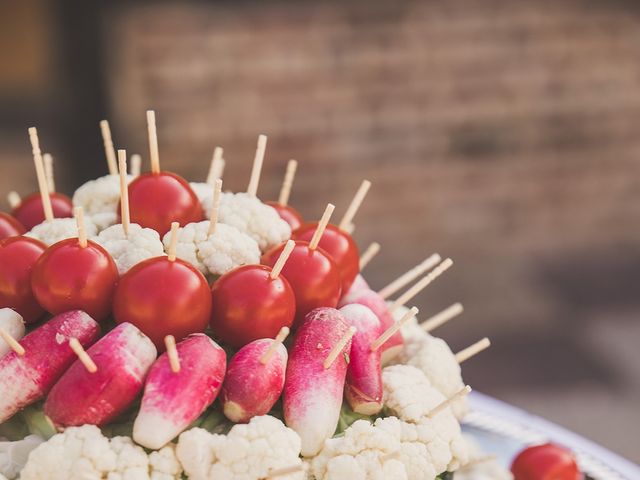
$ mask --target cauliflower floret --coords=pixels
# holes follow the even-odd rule
[[[36,435],[30,435],[19,441],[0,441],[0,479],[4,478],[15,479],[23,468],[31,451],[33,450],[45,440]]]
[[[39,240],[49,246],[60,241],[65,239],[78,237],[78,230],[75,218],[55,218],[49,222],[46,221],[37,225],[25,235]],[[97,227],[92,221],[90,217],[85,217],[85,227],[86,233],[89,238],[97,234]]]
[[[125,236],[124,231],[121,224],[114,225],[100,232],[97,236],[92,239],[106,249],[114,260],[121,275],[125,273],[131,268],[138,263],[149,258],[156,257],[164,255],[164,249],[159,235],[155,230],[148,228],[144,228],[137,224],[129,224],[129,235]]]
[[[191,188],[198,198],[203,209],[203,210],[207,210],[207,203],[211,208],[212,194],[213,190],[212,185],[205,182],[188,182]]]
[[[462,435],[467,444],[469,453],[469,462],[458,470],[455,476],[456,480],[513,480],[513,476],[511,472],[501,466],[494,457],[487,456],[480,448],[478,444],[469,435]]]
[[[254,239],[244,234],[235,228],[225,224],[218,223],[214,234],[209,237],[208,233],[210,222],[206,220],[201,222],[188,224],[178,230],[178,242],[176,246],[176,256],[190,263],[204,274],[221,275],[241,265],[260,263],[260,251],[258,245]],[[168,247],[171,235],[169,231],[163,238],[164,245]]]
[[[102,231],[109,227],[118,223],[118,214],[114,212],[104,212],[102,213],[98,213],[90,216],[91,221],[95,224],[98,232]]]
[[[151,473],[150,480],[176,480],[181,478],[183,470],[176,456],[176,445],[172,443],[157,451],[153,451],[149,456],[149,461]]]
[[[134,444],[131,438],[122,436],[112,438],[110,442],[110,446],[112,450],[116,455],[116,465],[114,470],[109,472],[107,478],[109,480],[140,480],[149,478],[149,458],[142,448]]]
[[[279,420],[270,416],[253,417],[248,424],[236,424],[226,436],[209,433],[199,427],[180,434],[176,454],[190,480],[254,480],[267,477],[271,470],[302,464],[300,457],[301,441],[298,435]],[[302,480],[306,474],[301,471],[278,477],[284,480]]]
[[[118,204],[120,199],[120,179],[119,175],[107,175],[87,182],[78,188],[73,195],[72,202],[75,207],[79,206],[83,207],[85,215],[90,216],[100,213],[117,213]],[[127,174],[127,181],[129,182],[134,178]]]
[[[218,221],[234,227],[253,238],[258,244],[262,253],[289,239],[291,235],[291,230],[287,222],[281,219],[275,209],[263,203],[255,197],[243,192],[235,194],[231,193],[221,193]],[[211,197],[206,203],[205,209],[208,217],[211,215]]]
[[[401,333],[406,345],[418,339],[422,339],[424,335],[428,335],[420,326],[416,316],[412,316],[404,325],[401,329]],[[392,317],[396,322],[402,319],[404,316],[410,309],[405,306],[398,306],[392,313]],[[392,302],[386,302],[389,307],[394,303]]]

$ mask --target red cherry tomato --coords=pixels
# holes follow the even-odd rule
[[[148,173],[141,175],[131,182],[128,188],[131,222],[156,230],[161,236],[170,230],[171,223],[175,221],[183,225],[204,220],[204,213],[197,197],[186,180],[178,175],[168,172],[162,172],[158,174]]]
[[[359,259],[360,255],[356,244],[351,235],[343,231],[334,225],[329,224],[324,232],[318,245],[329,254],[339,268],[342,280],[342,289],[345,293],[349,290],[359,271]],[[293,233],[293,237],[297,240],[301,240],[310,241],[318,225],[317,223],[310,223],[303,226]]]
[[[43,315],[44,311],[34,297],[31,285],[31,278],[33,269],[37,261],[47,248],[45,244],[35,239],[21,236],[15,236],[0,241],[0,308],[12,308],[22,315],[27,324],[36,322]]]
[[[114,299],[114,316],[117,323],[130,322],[136,326],[151,339],[159,350],[164,350],[164,336],[171,334],[179,341],[192,333],[204,332],[211,316],[211,295],[208,283],[203,275],[190,264],[179,259],[171,261],[166,257],[155,257],[137,264],[121,277]]]
[[[579,480],[583,478],[573,455],[568,449],[549,443],[541,445],[530,447],[522,451],[515,459],[511,467],[512,472],[514,476],[514,480]]]
[[[33,292],[40,305],[53,315],[71,310],[83,310],[98,321],[105,319],[111,312],[113,298],[118,281],[118,272],[114,261],[104,248],[89,240],[86,247],[82,247],[77,238],[70,238],[59,242],[49,247],[35,265],[31,281]]]
[[[0,240],[10,237],[22,235],[22,234],[26,233],[26,230],[22,224],[16,219],[12,216],[6,213],[0,212]]]
[[[280,217],[288,223],[292,231],[298,229],[303,223],[303,219],[301,215],[297,210],[292,207],[288,205],[283,205],[277,202],[273,201],[267,201],[265,203],[275,209]]]
[[[235,269],[223,275],[212,285],[212,304],[211,327],[214,335],[224,342],[238,348],[260,338],[274,338],[283,326],[291,326],[294,319],[296,306],[294,293],[288,281],[281,275],[274,279],[270,278],[271,268],[263,265],[247,265]]]
[[[40,192],[36,192],[24,198],[18,206],[13,210],[12,214],[27,230],[31,230],[35,226],[42,223],[45,219]],[[66,195],[55,192],[50,194],[53,213],[55,218],[64,218],[73,216],[73,207],[71,199]]]
[[[329,255],[321,249],[310,250],[308,242],[302,241],[296,241],[295,246],[284,267],[281,274],[287,279],[293,289],[296,301],[296,314],[294,324],[295,329],[299,326],[308,312],[319,307],[336,307],[341,294],[341,279],[339,269]],[[262,258],[262,264],[273,266],[279,257],[284,247],[284,243],[266,253]]]

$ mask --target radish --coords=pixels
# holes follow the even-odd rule
[[[171,361],[168,352],[163,353],[152,366],[146,381],[141,406],[133,427],[133,438],[139,444],[147,448],[156,450],[161,448],[182,432],[212,404],[221,388],[226,368],[226,352],[205,334],[193,334],[177,344],[176,349],[179,361],[179,371],[172,370]]]
[[[380,348],[372,352],[371,345],[383,332],[379,319],[369,308],[359,304],[351,304],[343,307],[339,310],[351,324],[357,328],[357,333],[353,336],[345,388],[345,397],[354,412],[366,415],[373,415],[379,413],[383,406],[382,397],[383,393]]]
[[[97,371],[91,374],[79,359],[68,369],[52,389],[44,405],[44,411],[57,427],[77,426],[85,424],[104,425],[126,410],[135,399],[142,389],[145,376],[155,359],[157,354],[154,344],[137,328],[128,322],[119,325],[86,351],[97,367]]]
[[[231,359],[221,394],[221,401],[225,416],[235,423],[246,423],[253,417],[267,414],[277,401],[281,394],[284,386],[288,355],[285,347],[279,342],[275,349],[264,364],[261,360],[268,352],[275,341],[271,339],[258,339],[242,347]]]
[[[11,337],[16,340],[20,340],[25,334],[25,327],[23,317],[15,311],[9,308],[0,308],[0,329],[4,330]],[[11,347],[6,342],[0,338],[0,359],[6,354],[11,351]]]
[[[0,359],[0,423],[5,421],[21,409],[45,396],[66,370],[70,367],[77,357],[68,345],[69,338],[77,338],[81,345],[90,346],[99,335],[99,325],[85,312],[74,310],[57,315],[43,325],[24,337],[20,343],[26,351],[23,357],[12,351]]]
[[[333,435],[338,423],[343,396],[343,392],[351,341],[346,342],[337,358],[325,369],[325,361],[330,353],[349,331],[349,323],[337,309],[322,307],[309,312],[298,330],[291,348],[289,361],[287,366],[283,400],[285,423],[300,435],[302,442],[302,456],[315,456],[321,449],[325,440]]]

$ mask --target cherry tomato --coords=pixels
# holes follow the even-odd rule
[[[106,250],[95,242],[89,241],[86,247],[82,247],[76,237],[60,241],[49,247],[35,265],[31,281],[33,292],[40,305],[53,315],[71,310],[83,310],[98,321],[105,319],[111,312],[113,298],[118,281],[118,272],[115,263]]]
[[[224,342],[238,348],[260,338],[274,338],[283,326],[291,326],[294,320],[296,304],[293,289],[281,273],[275,280],[270,278],[271,268],[263,265],[247,265],[235,269],[223,275],[212,285],[212,304],[211,327],[214,335]]]
[[[342,280],[342,289],[345,293],[349,290],[359,271],[359,259],[360,255],[356,244],[350,234],[341,230],[335,225],[329,224],[323,234],[319,243],[320,247],[329,254],[339,268]],[[310,241],[318,225],[317,223],[310,223],[303,226],[294,232],[293,237],[297,240],[301,240]]]
[[[26,233],[26,230],[22,224],[16,219],[12,216],[6,213],[0,212],[0,240],[10,237],[22,235],[22,234]]]
[[[283,205],[277,202],[273,201],[267,201],[265,203],[275,209],[280,217],[288,223],[292,231],[298,229],[303,223],[303,219],[301,215],[297,210],[292,207],[288,205]]]
[[[515,459],[511,467],[512,472],[514,476],[514,480],[579,480],[583,478],[573,455],[569,450],[554,444],[549,443],[527,448],[520,453]]]
[[[181,176],[168,172],[162,172],[158,174],[148,173],[139,176],[130,183],[128,188],[131,222],[156,230],[161,236],[170,230],[171,223],[175,221],[183,225],[204,220],[204,213],[197,197],[187,182]]]
[[[35,226],[42,223],[45,219],[40,192],[36,192],[24,198],[18,206],[13,210],[12,214],[27,230],[31,230]],[[73,207],[71,199],[67,196],[60,193],[54,192],[50,194],[53,213],[55,218],[64,218],[73,216]]]
[[[17,311],[24,319],[27,324],[34,323],[43,315],[44,311],[34,297],[31,285],[31,278],[34,267],[37,261],[47,248],[45,244],[35,239],[21,236],[17,236],[0,240],[0,308],[8,307]]]
[[[163,256],[148,259],[136,265],[121,277],[114,299],[114,316],[117,323],[130,322],[136,326],[151,339],[159,350],[164,350],[164,336],[171,334],[179,341],[190,334],[204,332],[211,315],[211,293],[205,277],[192,265],[179,259],[172,261]]]
[[[297,241],[282,271],[281,275],[285,277],[292,287],[296,301],[296,314],[294,322],[294,329],[299,326],[308,312],[319,307],[337,307],[341,292],[341,279],[339,269],[329,255],[320,248],[310,251],[308,241]],[[266,253],[262,258],[262,264],[273,266],[279,257],[284,247],[284,243]]]

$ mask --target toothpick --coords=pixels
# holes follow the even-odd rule
[[[455,354],[456,361],[460,364],[471,358],[476,355],[488,348],[491,344],[490,340],[486,337]]]
[[[425,321],[420,325],[422,329],[426,332],[430,332],[435,329],[462,313],[464,309],[461,303],[455,303],[444,310],[434,315]]]
[[[343,231],[351,235],[354,233],[355,229],[355,225],[354,223],[350,223],[343,228],[342,229]]]
[[[53,159],[52,155],[48,153],[43,153],[43,159],[45,174],[50,193],[54,193],[56,189],[55,186],[55,182],[53,166]]]
[[[16,192],[14,191],[10,191],[7,195],[7,200],[11,208],[14,209],[18,207],[21,203],[21,199],[20,195]]]
[[[218,146],[217,145],[214,149],[213,155],[208,173],[206,182],[210,185],[213,185],[215,180],[222,178],[222,173],[221,168],[224,168],[224,161],[222,157],[223,153],[223,148]]]
[[[330,352],[326,358],[323,363],[323,367],[326,369],[330,368],[338,356],[356,332],[358,330],[352,326],[348,330],[333,348]]]
[[[69,346],[77,356],[80,362],[84,365],[86,369],[89,373],[93,373],[97,372],[97,366],[81,345],[77,338],[71,338],[69,341]]]
[[[264,159],[267,141],[267,137],[264,135],[259,135],[257,147],[248,188],[247,193],[252,196],[256,196],[261,173],[261,171]]]
[[[379,253],[380,249],[380,244],[377,242],[372,242],[367,248],[360,258],[359,265],[360,270],[363,270],[368,263]]]
[[[278,203],[283,206],[286,206],[288,203],[291,191],[292,186],[296,172],[298,163],[296,160],[291,159],[288,162],[286,169],[285,175],[281,189],[279,195]]]
[[[449,258],[447,258],[418,282],[414,285],[397,299],[394,302],[389,309],[390,313],[392,313],[399,307],[405,304],[413,298],[431,283],[451,266],[454,262]]]
[[[300,472],[304,472],[308,469],[307,465],[301,462],[300,464],[292,465],[288,467],[285,467],[277,469],[273,469],[269,471],[268,476],[260,480],[269,480],[278,477],[294,473]]]
[[[44,169],[42,156],[39,144],[37,130],[34,126],[28,129],[36,171],[43,207],[45,219],[48,222],[52,221],[54,217],[48,186]]]
[[[452,396],[445,400],[430,411],[427,415],[431,419],[433,418],[448,408],[451,404],[459,399],[464,397],[469,394],[472,390],[471,386],[466,385]]]
[[[262,355],[259,360],[261,364],[266,365],[275,353],[277,349],[284,341],[290,333],[290,328],[286,327],[282,327],[274,340],[268,348]]]
[[[309,243],[309,250],[316,250],[320,241],[333,212],[335,208],[334,204],[329,203],[326,208],[310,242]]]
[[[171,222],[170,238],[169,245],[167,251],[168,256],[168,260],[172,262],[176,260],[176,251],[178,238],[178,234],[179,222]]]
[[[83,207],[74,207],[74,214],[76,221],[78,233],[78,240],[79,244],[82,248],[86,248],[88,244],[87,236],[85,227]]]
[[[433,268],[441,261],[441,257],[436,253],[431,255],[419,264],[412,268],[383,288],[378,293],[383,299],[387,299],[413,281],[425,272]]]
[[[367,193],[371,185],[371,182],[367,180],[363,180],[351,203],[348,208],[339,225],[339,229],[344,229],[351,224]]]
[[[210,237],[215,233],[218,221],[219,210],[221,194],[222,184],[222,180],[217,178],[214,182],[214,187],[212,205],[210,219],[210,223],[208,231],[208,236]]]
[[[23,346],[4,329],[0,327],[0,336],[11,349],[19,356],[24,356],[26,352]]]
[[[291,253],[295,247],[295,241],[291,240],[288,240],[285,245],[278,259],[274,265],[270,273],[270,277],[272,280],[278,278],[283,268]]]
[[[160,166],[158,146],[157,133],[155,113],[153,110],[149,110],[146,112],[147,118],[148,135],[150,155],[151,172],[154,174],[160,173]]]
[[[128,237],[129,232],[130,220],[129,200],[128,193],[127,171],[126,150],[120,149],[118,151],[118,165],[120,182],[121,204],[121,223],[125,237]]]
[[[372,343],[371,347],[371,351],[376,351],[388,340],[407,323],[410,319],[416,316],[419,311],[418,307],[413,307],[404,314],[400,320],[396,322],[392,325],[386,330]]]
[[[175,337],[172,335],[168,335],[164,337],[164,342],[170,364],[170,367],[173,373],[179,373],[181,368],[179,356],[177,351]]]
[[[102,135],[105,152],[106,157],[108,166],[109,173],[112,175],[116,175],[118,174],[115,149],[113,143],[109,124],[107,120],[103,120],[99,122]]]
[[[141,168],[142,160],[141,156],[138,154],[132,154],[130,160],[130,175],[135,178],[139,176],[141,172]]]

